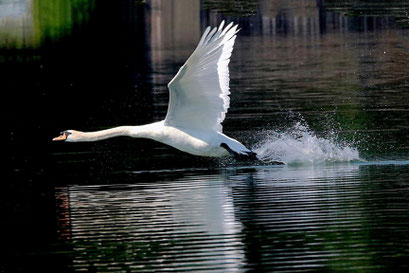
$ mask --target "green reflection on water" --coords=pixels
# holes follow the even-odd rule
[[[25,12],[21,14],[11,14],[0,19],[0,48],[18,49],[33,48],[37,48],[49,41],[55,42],[72,32],[75,26],[83,24],[88,21],[95,6],[95,0],[28,0],[18,3]]]

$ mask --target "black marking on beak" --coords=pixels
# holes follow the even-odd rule
[[[66,141],[66,140],[71,133],[66,131],[62,131],[58,137],[53,138],[53,141]]]

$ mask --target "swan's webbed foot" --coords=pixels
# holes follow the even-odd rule
[[[245,154],[238,153],[232,150],[226,143],[222,143],[220,146],[228,151],[230,155],[236,159],[237,160],[243,161],[248,160],[255,160],[260,161],[259,157],[258,159],[257,157],[257,153],[253,152],[254,151],[246,152],[245,153]],[[281,161],[269,161],[268,164],[271,165],[285,165],[285,163]]]
[[[249,152],[245,152],[245,154],[239,153],[238,153],[234,151],[225,143],[221,143],[221,145],[220,146],[228,151],[230,155],[236,159],[241,160],[258,160],[257,155],[256,153],[251,151]]]

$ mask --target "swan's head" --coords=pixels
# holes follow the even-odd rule
[[[78,133],[77,131],[71,130],[65,130],[67,131],[62,131],[59,136],[52,139],[54,141],[62,141],[71,142],[76,140]]]

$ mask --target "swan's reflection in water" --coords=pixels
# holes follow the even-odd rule
[[[136,271],[147,272],[193,270],[224,272],[241,272],[245,270],[269,270],[293,272],[297,270],[367,269],[384,267],[405,252],[409,237],[405,231],[409,220],[407,212],[407,202],[400,188],[384,179],[388,176],[396,180],[396,176],[409,171],[407,166],[366,166],[353,164],[340,166],[302,167],[253,167],[238,169],[233,168],[211,174],[204,172],[193,172],[177,178],[172,173],[157,173],[156,182],[143,182],[138,174],[124,180],[126,184],[99,186],[73,186],[60,189],[57,196],[60,200],[59,204],[66,204],[67,210],[61,209],[61,236],[72,242],[74,249],[73,267],[79,270]]]
[[[58,194],[59,198],[68,198],[71,226],[70,235],[76,255],[73,266],[77,269],[88,269],[95,267],[105,270],[136,269],[150,271],[184,269],[182,270],[214,269],[223,272],[235,271],[243,262],[243,247],[239,235],[242,225],[235,219],[231,192],[218,175],[193,176],[174,181],[161,181],[150,183],[142,183],[135,177],[134,184],[107,186],[72,186],[61,190]],[[65,228],[67,224],[63,223],[60,227]],[[68,234],[66,230],[60,234]]]

